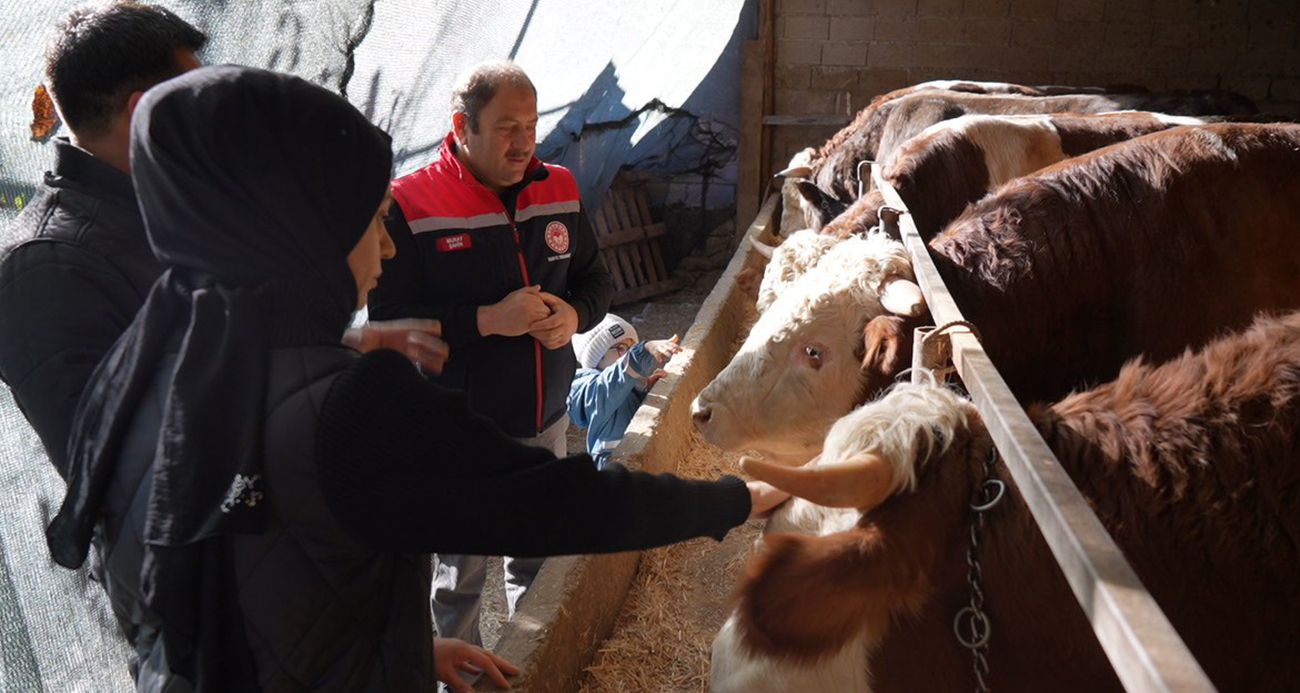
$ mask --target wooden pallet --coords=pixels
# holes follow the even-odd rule
[[[669,276],[662,257],[659,238],[667,232],[664,223],[654,223],[651,218],[644,181],[619,175],[607,193],[602,205],[593,218],[598,247],[614,281],[614,293],[611,303],[615,305],[632,302],[680,288],[681,280]]]

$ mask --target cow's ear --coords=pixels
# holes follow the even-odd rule
[[[863,370],[884,376],[885,380],[892,380],[893,376],[905,369],[910,362],[912,347],[912,330],[908,320],[895,315],[881,315],[869,321],[863,330],[864,354],[861,366]]]
[[[804,179],[800,179],[793,182],[796,188],[802,197],[818,209],[824,209],[828,201],[828,196],[815,184],[809,180]]]
[[[829,211],[831,199],[827,194],[810,181],[806,180],[797,180],[794,185],[804,200],[803,211],[804,220],[808,228],[821,230],[833,216]]]

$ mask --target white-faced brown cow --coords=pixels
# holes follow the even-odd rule
[[[858,401],[858,374],[863,355],[863,314],[885,312],[881,296],[894,292],[897,285],[914,288],[909,257],[900,242],[878,233],[836,242],[796,284],[787,288],[758,319],[736,357],[717,378],[752,384],[755,389],[744,394],[757,401],[743,402],[729,396],[741,394],[737,388],[728,388],[725,399],[710,396],[719,389],[717,380],[700,394],[693,406],[693,416],[708,440],[726,449],[753,448],[772,455],[804,462],[819,450],[827,428]],[[843,373],[838,388],[819,387],[805,376],[809,373]],[[768,401],[779,402],[784,412],[774,416],[753,417],[750,410]],[[721,426],[709,426],[709,419],[725,423]],[[924,308],[914,305],[913,312],[921,313]]]
[[[1143,112],[1124,112],[1094,115],[1064,114],[1007,116],[968,115],[934,124],[899,147],[882,174],[907,205],[922,238],[928,240],[956,218],[964,209],[1004,183],[1059,162],[1116,143],[1180,125],[1203,124],[1199,118]],[[823,228],[822,233],[838,237],[864,232],[879,223],[878,213],[885,201],[879,190],[873,189]]]
[[[804,214],[806,228],[820,228],[843,212],[858,196],[858,164],[863,161],[877,161],[887,165],[891,156],[902,144],[932,125],[964,115],[979,114],[1001,115],[1067,113],[1093,114],[1126,110],[1138,110],[1180,115],[1231,115],[1255,113],[1254,105],[1238,95],[1222,91],[1121,94],[1060,94],[1049,96],[1025,96],[1014,94],[955,93],[937,90],[923,90],[883,102],[866,118],[860,118],[835,136],[811,159],[805,176],[811,184],[795,185],[804,198],[800,204]],[[870,178],[864,181],[864,190],[870,189]]]
[[[1112,379],[1126,359],[1142,354],[1161,360],[1209,340],[1222,330],[1242,328],[1257,311],[1300,308],[1300,130],[1300,126],[1220,124],[1170,129],[1072,159],[1010,183],[971,207],[929,244],[935,263],[966,317],[980,329],[986,350],[1021,401],[1058,399],[1073,388]],[[811,272],[784,292],[760,318],[730,364],[698,395],[691,411],[703,438],[728,450],[750,449],[803,462],[816,455],[829,424],[869,398],[910,362],[910,331],[899,316],[886,314],[878,301],[820,287],[873,281],[836,275],[848,270],[821,270],[834,249]],[[881,251],[899,252],[899,248],[880,242]]]
[[[1300,632],[1300,313],[1269,319],[1159,366],[1131,362],[1114,382],[1029,411],[1031,419],[1216,687],[1223,693],[1289,691],[1300,678],[1300,660],[1292,651]],[[938,385],[906,385],[834,424],[821,466],[793,469],[746,463],[755,475],[820,503],[857,508],[863,513],[855,527],[828,536],[768,535],[738,588],[737,608],[713,644],[713,689],[716,693],[958,691],[976,688],[971,655],[953,636],[953,617],[971,600],[967,561],[972,515],[968,505],[983,481],[993,442],[970,403]],[[995,462],[991,475],[1008,485],[1007,496],[985,517],[979,551],[990,634],[988,686],[1002,691],[1121,691],[1120,685],[1005,467]]]

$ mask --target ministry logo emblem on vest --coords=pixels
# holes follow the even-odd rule
[[[545,233],[545,240],[548,247],[553,251],[560,254],[566,253],[569,249],[570,244],[569,233],[567,227],[564,223],[557,221],[553,221],[546,226]]]

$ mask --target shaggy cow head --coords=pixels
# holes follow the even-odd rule
[[[902,245],[878,233],[839,242],[824,255],[819,263],[781,294],[760,317],[731,363],[699,394],[692,407],[693,420],[707,441],[728,450],[750,449],[790,462],[804,462],[816,455],[831,424],[857,404],[871,372],[897,373],[910,356],[898,349],[867,348],[863,337],[872,318],[888,317],[881,299],[902,293],[912,297],[905,312],[920,314],[925,306],[911,277],[910,261]],[[888,357],[889,363],[876,361]]]
[[[822,459],[815,465],[793,469],[750,460],[741,462],[749,473],[814,502],[853,508],[867,514],[892,496],[916,490],[917,496],[899,499],[862,518],[860,525],[827,536],[811,537],[786,534],[765,537],[761,551],[749,565],[737,591],[738,606],[713,642],[712,689],[719,692],[774,693],[791,690],[828,690],[862,693],[869,691],[868,653],[879,643],[897,617],[917,610],[931,594],[938,560],[949,553],[945,543],[960,539],[969,483],[966,465],[948,465],[948,456],[970,454],[970,444],[957,445],[977,422],[971,403],[933,382],[921,385],[905,384],[838,421],[828,434]]]
[[[770,258],[759,286],[756,307],[760,313],[764,312],[775,302],[776,298],[819,262],[828,251],[839,243],[840,239],[823,235],[811,229],[796,231],[776,248],[762,247],[758,250]],[[752,241],[757,246],[762,244]]]
[[[965,430],[974,411],[971,404],[955,392],[937,384],[931,378],[924,384],[899,383],[880,399],[856,409],[833,424],[826,436],[822,454],[817,464],[800,467],[783,466],[743,457],[742,466],[750,475],[819,505],[868,511],[896,493],[916,490],[919,464],[943,454],[958,432]]]

